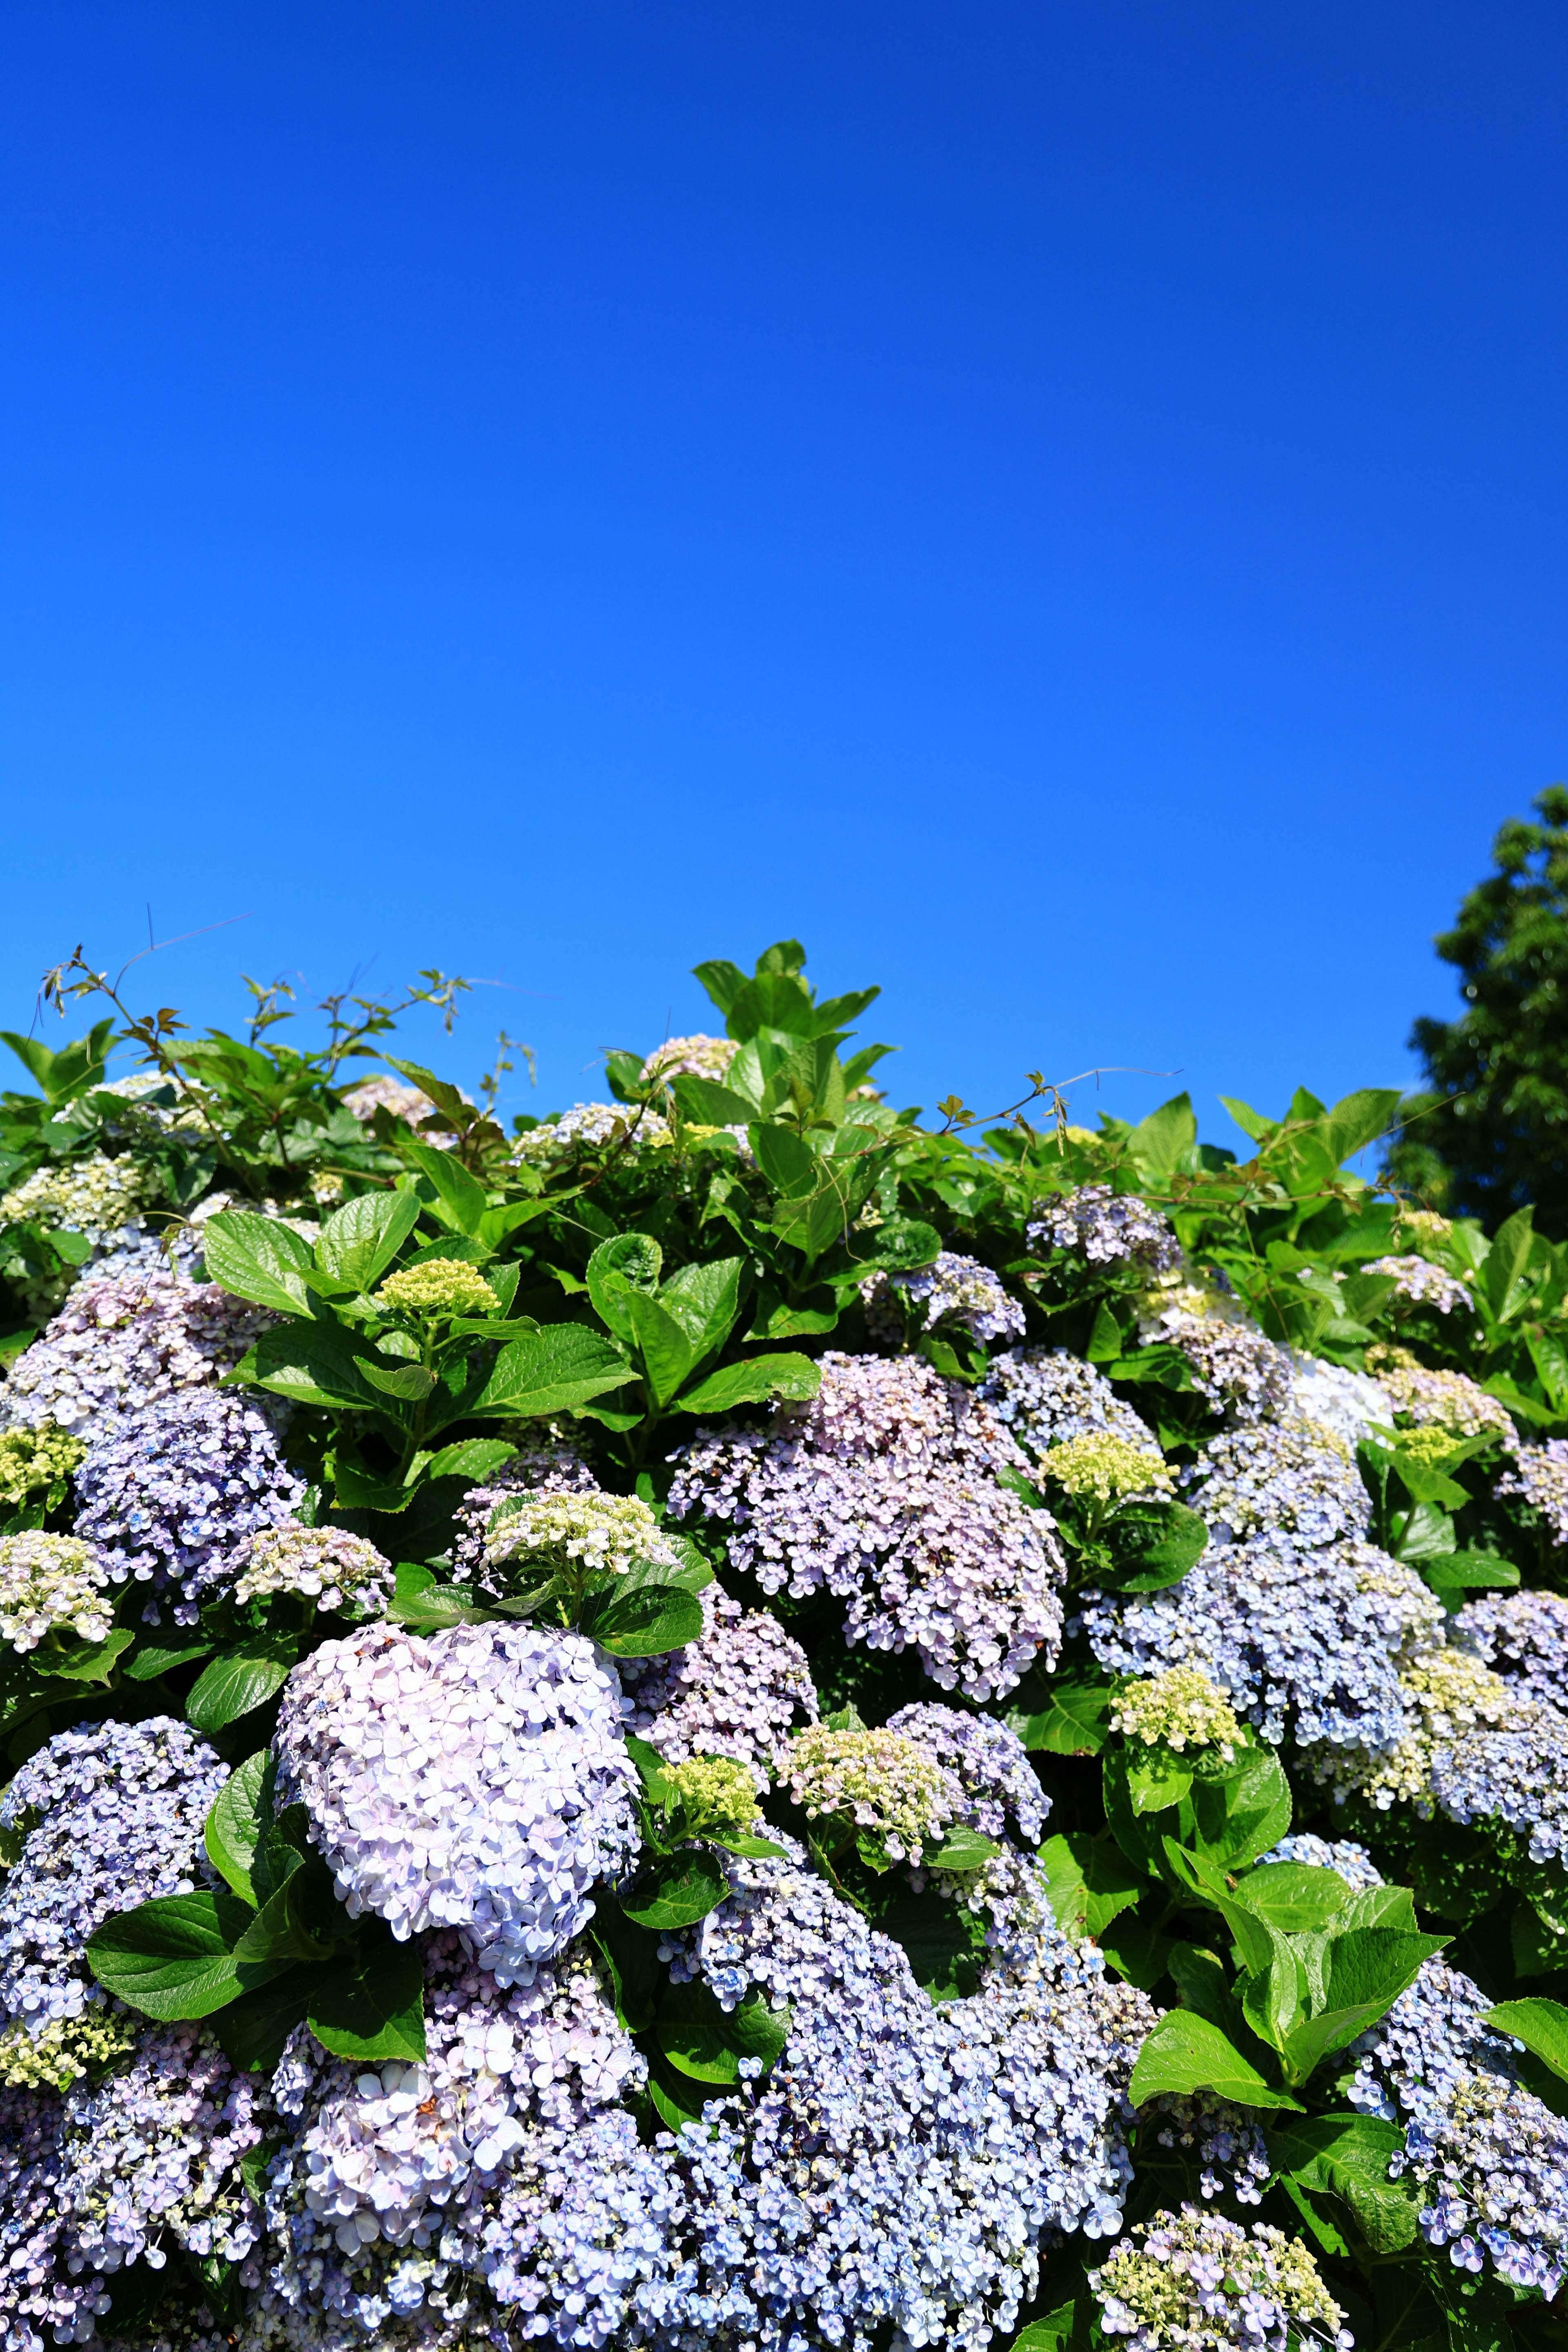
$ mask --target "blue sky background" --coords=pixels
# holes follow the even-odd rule
[[[493,980],[444,1059],[471,1076],[500,1024],[539,1048],[539,1109],[595,1092],[595,1051],[706,1024],[689,965],[798,931],[827,986],[885,982],[870,1033],[902,1045],[899,1097],[1005,1102],[1026,1069],[1134,1063],[1182,1076],[1108,1079],[1101,1100],[1131,1116],[1187,1084],[1218,1139],[1217,1089],[1277,1108],[1299,1078],[1326,1094],[1406,1078],[1409,1019],[1454,1001],[1430,948],[1505,816],[1568,771],[1564,253],[1568,14],[1520,0],[1232,0],[709,5],[79,5],[10,12],[0,34],[0,744],[8,859],[0,1023],[26,1027],[38,973],[77,944],[116,964],[146,939],[249,917],[137,968],[142,995],[223,1021],[241,1009],[236,971],[298,973],[314,992],[433,962]]]

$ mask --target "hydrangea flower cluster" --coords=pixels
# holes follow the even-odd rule
[[[997,1840],[1012,1836],[1030,1845],[1039,1843],[1050,1805],[1018,1736],[1003,1722],[932,1703],[915,1703],[893,1713],[885,1729],[915,1743],[959,1784],[965,1802],[958,1818],[964,1825]]]
[[[1490,1592],[1461,1608],[1450,1630],[1450,1639],[1501,1675],[1514,1689],[1563,1710],[1568,1693],[1568,1598],[1544,1591]]]
[[[846,1638],[876,1649],[916,1648],[933,1680],[981,1702],[1009,1690],[1037,1655],[1052,1661],[1060,1637],[1063,1564],[1048,1519],[995,1483],[994,1463],[1022,1459],[986,1405],[914,1359],[880,1360],[828,1353],[821,1359],[822,1388],[811,1404],[781,1408],[768,1432],[726,1429],[680,1449],[668,1499],[669,1514],[730,1521],[729,1559],[769,1591],[802,1597],[822,1587],[847,1602]]]
[[[22,1654],[34,1650],[55,1628],[68,1627],[83,1641],[103,1642],[112,1624],[112,1604],[104,1598],[110,1575],[92,1545],[79,1538],[33,1530],[0,1538],[0,1638]]]
[[[1201,1513],[1215,1543],[1235,1544],[1265,1535],[1299,1551],[1366,1535],[1371,1501],[1342,1439],[1331,1429],[1298,1416],[1284,1420],[1223,1432],[1200,1450],[1196,1463],[1184,1475],[1189,1503]]]
[[[759,1794],[752,1772],[743,1765],[727,1758],[700,1756],[668,1766],[667,1778],[683,1807],[691,1832],[724,1836],[746,1832],[757,1820],[760,1812]]]
[[[1112,1432],[1094,1432],[1069,1438],[1042,1454],[1037,1465],[1040,1476],[1058,1486],[1070,1496],[1104,1505],[1130,1497],[1168,1496],[1174,1492],[1174,1481],[1157,1448],[1135,1444]]]
[[[1363,1271],[1394,1279],[1396,1297],[1412,1304],[1429,1306],[1444,1316],[1458,1311],[1474,1313],[1474,1299],[1465,1285],[1420,1255],[1394,1255],[1371,1261]]]
[[[1511,2045],[1483,2021],[1492,2003],[1471,1979],[1436,1958],[1424,1962],[1415,1981],[1351,2052],[1360,2061],[1347,2090],[1351,2105],[1405,2125],[1407,2143],[1390,2166],[1393,2178],[1408,2172],[1429,2194],[1417,2218],[1427,2244],[1447,2249],[1455,2267],[1479,2272],[1489,2254],[1498,2272],[1515,2285],[1553,2296],[1568,2267],[1568,2126],[1518,2084]]]
[[[1260,1864],[1288,1862],[1331,1869],[1343,1879],[1353,1894],[1384,1884],[1366,1848],[1354,1841],[1328,1841],[1311,1832],[1292,1832],[1259,1858]]]
[[[370,1541],[334,1526],[310,1528],[287,1522],[252,1536],[235,1555],[235,1600],[242,1602],[280,1591],[300,1595],[329,1612],[353,1606],[364,1615],[382,1614],[392,1594],[395,1572],[392,1564]]]
[[[1436,1640],[1444,1617],[1440,1604],[1414,1570],[1365,1544],[1341,1541],[1299,1555],[1267,1539],[1240,1546],[1211,1548],[1178,1586],[1124,1600],[1088,1595],[1081,1622],[1099,1662],[1110,1672],[1146,1676],[1177,1663],[1197,1666],[1228,1695],[1237,1710],[1270,1743],[1284,1738],[1376,1753],[1393,1749],[1405,1729],[1405,1702],[1399,1681],[1401,1664]]]
[[[1025,1227],[1027,1243],[1034,1250],[1061,1249],[1080,1256],[1091,1265],[1132,1265],[1151,1274],[1163,1273],[1181,1264],[1181,1250],[1169,1223],[1135,1194],[1114,1192],[1109,1185],[1092,1184],[1037,1205],[1040,1213]]]
[[[1179,2213],[1134,2226],[1128,2240],[1089,2280],[1106,2335],[1129,2336],[1137,2352],[1280,2352],[1305,2334],[1348,2352],[1354,2339],[1344,2325],[1345,2314],[1328,2293],[1311,2253],[1304,2244],[1261,2222],[1244,2229],[1221,2215],[1185,2204]]]
[[[1080,1435],[1108,1432],[1145,1451],[1158,1451],[1155,1438],[1131,1407],[1121,1402],[1098,1369],[1061,1349],[1034,1349],[1008,1350],[993,1360],[978,1394],[990,1412],[1027,1455],[1038,1459],[1048,1448]]]
[[[1342,1442],[1349,1457],[1365,1439],[1392,1426],[1394,1405],[1372,1376],[1356,1372],[1299,1351],[1291,1351],[1293,1376],[1292,1412],[1330,1431]]]
[[[1368,1363],[1395,1409],[1414,1426],[1437,1425],[1461,1439],[1491,1434],[1501,1439],[1507,1450],[1517,1453],[1520,1443],[1516,1427],[1503,1404],[1463,1373],[1426,1369],[1405,1349],[1386,1345],[1367,1349]]]
[[[1554,1549],[1568,1545],[1568,1439],[1549,1439],[1542,1444],[1520,1447],[1515,1464],[1496,1481],[1494,1491],[1499,1496],[1520,1496],[1539,1514]]]
[[[963,1328],[976,1340],[987,1342],[1024,1334],[1025,1312],[992,1271],[973,1258],[942,1250],[930,1265],[912,1271],[874,1275],[859,1286],[866,1307],[868,1334],[879,1343],[899,1342],[904,1333],[900,1302],[928,1328],[947,1322]]]
[[[652,1110],[610,1103],[579,1103],[555,1119],[544,1122],[524,1132],[517,1140],[514,1156],[526,1162],[547,1161],[574,1147],[608,1145],[619,1134],[634,1150],[669,1142],[671,1133],[668,1121]]]
[[[76,1285],[44,1335],[18,1359],[0,1396],[0,1407],[12,1428],[52,1425],[83,1438],[97,1438],[111,1416],[139,1411],[177,1392],[216,1385],[278,1318],[213,1286],[190,1283],[161,1261],[117,1275],[95,1271]]]
[[[453,1318],[488,1318],[500,1312],[500,1301],[492,1288],[473,1267],[459,1260],[437,1259],[403,1268],[388,1276],[375,1293],[375,1304],[384,1311],[421,1320]]]
[[[132,1578],[151,1587],[147,1622],[157,1622],[160,1600],[171,1595],[175,1624],[195,1625],[201,1599],[232,1580],[237,1549],[244,1539],[292,1518],[305,1488],[283,1465],[268,1415],[233,1391],[196,1390],[178,1392],[142,1411],[124,1414],[96,1433],[77,1475],[79,1533],[100,1546],[117,1581]]]
[[[1282,1413],[1289,1401],[1294,1377],[1289,1354],[1254,1328],[1225,1318],[1175,1310],[1160,1316],[1160,1336],[1186,1360],[1193,1384],[1215,1412],[1227,1413],[1237,1423],[1253,1423]]]
[[[75,1472],[86,1452],[85,1442],[47,1421],[37,1426],[21,1425],[0,1433],[0,1507],[15,1509],[34,1496],[63,1485]]]
[[[182,1723],[154,1716],[136,1724],[105,1723],[56,1735],[23,1767],[0,1796],[0,1827],[26,1830],[17,1861],[0,1887],[0,2015],[37,2032],[53,2021],[79,2016],[92,1999],[81,1954],[87,1939],[109,1915],[158,1896],[189,1892],[207,1874],[200,1849],[205,1816],[227,1775],[216,1755]]]
[[[942,1833],[965,1810],[962,1785],[914,1740],[889,1729],[833,1729],[819,1722],[798,1734],[791,1743],[788,1766],[792,1798],[812,1819],[835,1814],[877,1834],[892,1858],[920,1866],[924,1846],[942,1843]]]
[[[455,1515],[452,1559],[458,1580],[466,1580],[477,1573],[482,1561],[492,1516],[498,1505],[513,1495],[528,1493],[598,1492],[594,1474],[579,1452],[552,1431],[547,1442],[517,1447],[510,1457],[487,1475],[484,1483],[466,1491]]]
[[[704,1634],[686,1648],[651,1661],[626,1661],[621,1671],[635,1711],[628,1727],[651,1742],[668,1761],[677,1764],[701,1754],[729,1758],[749,1769],[760,1793],[785,1769],[792,1731],[818,1718],[818,1702],[804,1651],[771,1613],[743,1611],[733,1600],[711,1585],[700,1596],[705,1622]]]
[[[626,1867],[638,1845],[631,1802],[637,1778],[619,1734],[624,1700],[613,1674],[579,1636],[521,1626],[458,1626],[422,1641],[384,1625],[319,1648],[289,1676],[276,1745],[351,1916],[370,1909],[386,1919],[399,1940],[429,1927],[462,1927],[472,1938],[479,1960],[503,1985],[527,1982],[587,1924],[593,1883]]]
[[[0,1194],[0,1224],[31,1223],[43,1227],[99,1235],[125,1225],[148,1198],[150,1177],[141,1163],[127,1156],[111,1159],[99,1151],[76,1160],[41,1166],[20,1184]]]
[[[487,1570],[493,1570],[511,1562],[556,1559],[579,1563],[584,1572],[622,1575],[637,1562],[665,1567],[679,1566],[679,1556],[662,1535],[651,1508],[637,1497],[580,1491],[549,1492],[536,1490],[505,1500],[490,1528],[484,1556]]]
[[[384,1108],[394,1117],[416,1125],[432,1113],[435,1106],[420,1089],[381,1072],[347,1089],[342,1097],[345,1108],[361,1122],[369,1125],[378,1108]]]
[[[132,2049],[142,2029],[142,2021],[121,2010],[98,2006],[51,2021],[35,2032],[21,2019],[0,2030],[0,2084],[10,2089],[50,2087],[63,2091],[86,2074],[98,2075]]]
[[[668,1039],[645,1059],[640,1075],[643,1085],[650,1085],[657,1079],[667,1081],[684,1073],[721,1082],[738,1049],[735,1040],[699,1034]]]
[[[1162,1745],[1179,1754],[1193,1748],[1214,1747],[1227,1762],[1243,1736],[1240,1723],[1224,1694],[1197,1667],[1179,1666],[1122,1686],[1112,1703],[1110,1719],[1114,1729],[1146,1745]]]

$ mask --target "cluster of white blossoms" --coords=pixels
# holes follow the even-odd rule
[[[112,1626],[113,1601],[106,1591],[112,1580],[96,1547],[77,1538],[26,1530],[0,1538],[0,1638],[22,1654],[35,1650],[49,1633],[67,1626],[83,1641],[102,1643]]]

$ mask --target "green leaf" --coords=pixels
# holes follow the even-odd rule
[[[405,1158],[429,1182],[436,1193],[435,1214],[450,1228],[466,1236],[476,1236],[488,1205],[485,1190],[453,1154],[428,1144],[409,1142],[402,1146]]]
[[[1298,2187],[1339,2197],[1350,2209],[1373,2252],[1393,2253],[1415,2242],[1417,2226],[1415,2204],[1401,2184],[1389,2179],[1389,2165],[1405,2145],[1400,2126],[1380,2117],[1343,2113],[1301,2117],[1299,2121],[1270,2123],[1262,2128],[1270,2164]]]
[[[709,1414],[728,1411],[740,1404],[778,1398],[789,1401],[806,1401],[816,1396],[820,1385],[820,1369],[809,1358],[795,1353],[764,1354],[720,1370],[677,1399],[679,1411]]]
[[[978,1987],[980,1956],[984,1949],[984,1918],[963,1905],[952,1903],[933,1894],[902,1894],[878,1920],[879,1930],[901,1945],[914,1979],[936,2002],[972,1996]]]
[[[364,1380],[379,1391],[404,1402],[418,1403],[428,1397],[437,1386],[437,1373],[427,1367],[410,1363],[393,1365],[383,1364],[368,1357],[358,1359],[358,1369]]]
[[[1485,2022],[1495,2030],[1522,2043],[1557,2075],[1568,2081],[1568,2009],[1555,2001],[1539,1996],[1504,2001],[1489,2011]]]
[[[728,1896],[730,1890],[727,1875],[710,1853],[702,1848],[683,1848],[672,1853],[656,1857],[619,1890],[618,1901],[626,1916],[637,1925],[657,1929],[682,1927],[696,1923]]]
[[[752,1148],[761,1171],[775,1192],[789,1197],[810,1192],[819,1181],[821,1164],[808,1142],[787,1128],[769,1123],[753,1123],[748,1130]]]
[[[1181,2009],[1163,2016],[1143,2042],[1132,2071],[1129,2095],[1136,2105],[1165,2091],[1187,2094],[1206,2087],[1243,2106],[1300,2110],[1298,2102],[1268,2084],[1219,2030],[1204,2018]]]
[[[1075,1940],[1086,1933],[1097,1940],[1112,1919],[1135,1904],[1148,1885],[1147,1877],[1130,1864],[1110,1838],[1079,1832],[1054,1833],[1040,1849],[1053,1913],[1063,1932]]]
[[[1127,1153],[1143,1181],[1160,1187],[1178,1172],[1196,1141],[1196,1121],[1189,1096],[1184,1092],[1154,1110],[1127,1138]]]
[[[649,2098],[663,2126],[678,2136],[690,2124],[702,2125],[707,2099],[721,2095],[677,2068],[656,2048],[649,2056],[647,2087]]]
[[[648,2026],[663,1977],[657,1956],[658,1947],[656,1936],[628,1921],[614,1901],[601,1891],[594,1899],[588,1932],[610,1972],[617,2018],[627,2032],[638,2033]]]
[[[580,1620],[580,1631],[613,1655],[632,1658],[659,1656],[700,1639],[704,1622],[700,1602],[693,1593],[676,1585],[650,1585],[628,1591],[618,1586],[585,1603]]]
[[[1180,1580],[1197,1561],[1207,1548],[1208,1529],[1199,1514],[1179,1502],[1154,1499],[1126,1502],[1112,1515],[1104,1532],[1112,1553],[1113,1570],[1106,1581],[1119,1591],[1155,1591]]]
[[[1328,1114],[1328,1149],[1340,1167],[1386,1132],[1397,1113],[1402,1097],[1398,1090],[1373,1088],[1356,1091],[1337,1102]]]
[[[435,1454],[425,1467],[425,1476],[428,1479],[448,1476],[460,1477],[468,1487],[487,1484],[498,1469],[516,1455],[517,1447],[501,1439],[468,1439],[446,1446]]]
[[[270,1810],[264,1807],[263,1793],[268,1779],[269,1759],[267,1751],[261,1749],[240,1764],[230,1775],[206,1815],[204,1842],[207,1856],[237,1895],[253,1906],[257,1898],[251,1874],[251,1864]]]
[[[706,1984],[691,1981],[669,1988],[664,1994],[655,2024],[655,2035],[661,2052],[673,2066],[700,2082],[722,2084],[738,2081],[741,2058],[755,2056],[771,2065],[787,2045],[788,2020],[755,1999],[727,2013]]]
[[[676,1394],[695,1361],[696,1351],[683,1327],[657,1299],[634,1292],[626,1294],[625,1305],[635,1344],[641,1356],[649,1391],[656,1406],[662,1409]]]
[[[680,1326],[692,1348],[692,1362],[698,1363],[719,1349],[727,1339],[739,1317],[747,1262],[739,1256],[683,1266],[665,1283],[658,1295],[658,1305]]]
[[[1193,1784],[1193,1775],[1159,1757],[1150,1757],[1131,1747],[1126,1757],[1126,1786],[1133,1814],[1142,1815],[1161,1811],[1179,1802],[1189,1791]]]
[[[375,1394],[362,1377],[362,1364],[342,1327],[332,1323],[296,1320],[262,1333],[230,1379],[264,1387],[293,1402],[335,1409],[363,1410],[375,1407]]]
[[[323,1225],[315,1251],[315,1263],[321,1271],[357,1293],[368,1293],[393,1262],[419,1221],[420,1205],[416,1196],[409,1192],[378,1192],[355,1197],[335,1211]]]
[[[1241,1131],[1256,1143],[1264,1143],[1274,1131],[1277,1123],[1268,1119],[1237,1098],[1219,1096],[1217,1099]]]
[[[298,1637],[255,1635],[213,1659],[190,1692],[185,1704],[186,1719],[198,1730],[209,1734],[218,1731],[271,1698],[282,1686],[298,1658]]]
[[[1068,1755],[1093,1755],[1101,1751],[1109,1736],[1109,1713],[1114,1692],[1110,1682],[1082,1680],[1068,1673],[1052,1681],[1032,1669],[1015,1693],[1004,1720],[1028,1749]]]
[[[1538,1244],[1532,1229],[1533,1207],[1528,1205],[1511,1215],[1497,1232],[1479,1276],[1479,1288],[1496,1321],[1512,1320],[1521,1310],[1532,1292],[1528,1272]]]
[[[242,2071],[273,2073],[290,2035],[305,2020],[310,1990],[321,1975],[314,1966],[296,1964],[260,1987],[239,1997],[215,2015],[211,2028],[231,2063]]]
[[[437,1077],[424,1066],[385,1054],[383,1059],[425,1095],[439,1113],[459,1132],[465,1129],[476,1116],[474,1107],[467,1102],[458,1088]]]
[[[232,1895],[200,1891],[188,1895],[156,1899],[110,1918],[87,1940],[87,1958],[96,1978],[111,1995],[146,2015],[164,2021],[204,2018],[224,2007],[241,1992],[279,1972],[286,1963],[261,1964],[242,1972],[232,1949],[254,1915]]]
[[[306,2019],[310,2031],[328,2052],[348,2061],[375,2063],[391,2059],[422,2062],[427,2054],[423,2004],[424,1970],[420,1947],[413,1941],[380,1945],[363,1960],[320,1973],[312,1988]]]
[[[582,1325],[549,1326],[514,1340],[502,1349],[486,1383],[469,1410],[473,1414],[523,1418],[548,1416],[583,1403],[606,1391],[621,1386],[632,1376],[629,1363],[605,1339]]]
[[[723,1085],[693,1073],[680,1073],[671,1082],[671,1090],[684,1116],[696,1124],[711,1127],[745,1127],[756,1116],[757,1105]]]
[[[36,1650],[31,1655],[35,1671],[48,1676],[103,1685],[110,1683],[121,1654],[131,1646],[135,1637],[133,1632],[117,1627],[99,1643],[78,1642],[53,1651]]]
[[[1329,1942],[1325,1972],[1325,1998],[1317,2013],[1307,2017],[1290,2032],[1281,2049],[1288,2066],[1298,2081],[1303,2081],[1322,2059],[1344,2048],[1382,2015],[1414,1980],[1423,1961],[1441,1950],[1448,1939],[1388,1927],[1357,1928],[1333,1937]]]
[[[311,1248],[287,1224],[247,1211],[225,1210],[208,1218],[203,1227],[203,1255],[207,1276],[231,1293],[289,1316],[310,1313],[309,1275],[315,1269]]]
[[[1232,1871],[1245,1867],[1279,1841],[1289,1830],[1292,1802],[1289,1781],[1272,1748],[1261,1748],[1247,1752],[1237,1772],[1220,1783],[1196,1780],[1182,1811],[1183,1837],[1221,1869]]]
[[[1521,1570],[1496,1556],[1477,1550],[1464,1550],[1420,1559],[1419,1570],[1426,1581],[1436,1591],[1484,1589],[1513,1589],[1521,1583]]]
[[[1070,2343],[1089,2344],[1094,2338],[1086,2296],[1063,2304],[1056,2311],[1025,2327],[1014,2339],[1008,2352],[1062,2352]]]
[[[1281,1863],[1260,1865],[1238,1881],[1234,1899],[1282,1933],[1310,1931],[1322,1927],[1342,1912],[1352,1890],[1334,1870],[1307,1864]]]
[[[971,1829],[954,1828],[947,1831],[940,1844],[923,1850],[923,1867],[954,1873],[978,1869],[993,1859],[1001,1850],[995,1841]]]
[[[215,1645],[212,1642],[199,1642],[193,1644],[173,1647],[153,1643],[141,1648],[123,1668],[127,1679],[137,1681],[153,1680],[183,1665],[210,1654]]]
[[[875,1271],[894,1272],[911,1271],[931,1264],[942,1251],[942,1237],[934,1227],[921,1221],[893,1216],[867,1234],[853,1234],[855,1270],[859,1276]]]

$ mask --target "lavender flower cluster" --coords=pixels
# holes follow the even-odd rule
[[[903,1338],[903,1309],[925,1328],[951,1323],[984,1343],[1024,1334],[1025,1312],[992,1271],[975,1259],[944,1250],[928,1265],[913,1271],[875,1275],[860,1285],[868,1334],[878,1344],[898,1343]]]
[[[1438,1959],[1430,1959],[1381,2021],[1352,2046],[1358,2063],[1347,2091],[1352,2106],[1404,2124],[1406,2147],[1392,2159],[1391,2176],[1410,2175],[1428,2195],[1417,2216],[1423,2236],[1434,2247],[1445,2248],[1455,2267],[1479,2273],[1489,2256],[1499,2273],[1515,2285],[1553,2296],[1568,2267],[1568,2125],[1519,2084],[1512,2044],[1484,2023],[1492,2003],[1472,1980]]]
[[[10,1427],[50,1423],[83,1436],[98,1436],[112,1415],[142,1411],[174,1393],[215,1385],[278,1318],[213,1286],[192,1283],[157,1258],[152,1265],[117,1275],[93,1273],[77,1283],[43,1336],[20,1356],[0,1396],[0,1412]]]
[[[1394,1282],[1396,1297],[1409,1304],[1431,1306],[1437,1313],[1447,1316],[1456,1311],[1474,1313],[1474,1299],[1465,1285],[1420,1255],[1394,1255],[1370,1261],[1363,1270],[1370,1275],[1387,1276]]]
[[[175,1625],[195,1625],[202,1599],[233,1580],[237,1549],[245,1540],[291,1518],[306,1490],[281,1460],[273,1423],[266,1412],[234,1391],[194,1389],[109,1422],[95,1436],[75,1478],[79,1500],[77,1533],[99,1546],[116,1581],[132,1579],[151,1588],[147,1622],[158,1622],[162,1600],[169,1598]]]
[[[1104,1433],[1117,1436],[1142,1451],[1158,1451],[1152,1433],[1097,1369],[1063,1349],[1026,1349],[1007,1351],[994,1360],[978,1393],[984,1404],[1026,1454],[1037,1460],[1051,1447],[1079,1436]]]
[[[276,1747],[351,1916],[370,1909],[387,1920],[400,1940],[427,1927],[461,1927],[472,1936],[480,1963],[504,1984],[526,1983],[587,1924],[594,1883],[627,1866],[638,1844],[630,1799],[637,1779],[620,1736],[624,1698],[613,1673],[581,1637],[521,1626],[458,1626],[424,1641],[384,1626],[317,1649],[289,1678]]]
[[[1498,1496],[1520,1496],[1538,1515],[1553,1548],[1560,1549],[1568,1544],[1568,1439],[1548,1439],[1543,1444],[1520,1447],[1515,1464],[1497,1480],[1493,1490]]]
[[[1163,1274],[1181,1264],[1181,1249],[1169,1223],[1133,1193],[1116,1194],[1109,1185],[1092,1184],[1035,1205],[1039,1213],[1026,1227],[1026,1238],[1033,1250],[1065,1250],[1095,1265],[1133,1265],[1149,1274]]]
[[[746,1611],[713,1585],[700,1594],[705,1632],[686,1648],[649,1661],[626,1662],[620,1670],[634,1710],[628,1727],[650,1741],[669,1762],[677,1765],[701,1754],[730,1759],[748,1768],[760,1793],[785,1769],[791,1732],[817,1721],[818,1703],[805,1652],[771,1613]]]

